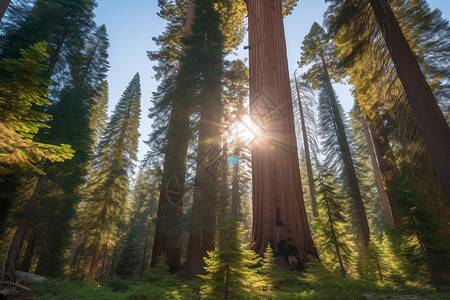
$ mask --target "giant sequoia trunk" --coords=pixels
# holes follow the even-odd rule
[[[373,11],[379,25],[398,75],[405,91],[406,97],[415,117],[419,131],[423,139],[431,158],[432,164],[446,196],[448,204],[450,205],[450,161],[449,157],[450,149],[450,129],[440,109],[429,85],[426,80],[414,55],[387,0],[370,0]]]
[[[163,175],[158,205],[157,220],[155,232],[151,262],[153,268],[157,262],[157,258],[163,255],[168,259],[168,265],[171,272],[175,272],[181,269],[181,256],[182,252],[181,243],[181,219],[183,204],[184,186],[187,152],[190,135],[189,128],[190,120],[189,122],[190,114],[189,104],[183,102],[182,98],[176,98],[173,102],[167,137],[167,145],[163,170]],[[190,1],[186,18],[185,35],[190,34],[194,18],[195,6],[194,1]],[[176,221],[163,223],[160,221],[168,218]]]
[[[281,0],[247,0],[249,32],[250,116],[259,128],[259,137],[252,145],[253,215],[253,249],[261,256],[264,252],[269,241],[276,252],[278,264],[304,269],[308,254],[317,257],[316,250],[310,234],[302,192],[290,86],[281,4]]]
[[[12,0],[0,0],[0,21],[1,21],[11,1]]]

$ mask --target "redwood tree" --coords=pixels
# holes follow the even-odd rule
[[[252,145],[253,208],[253,249],[260,255],[264,254],[268,241],[273,246],[280,265],[294,265],[299,269],[304,269],[308,254],[317,257],[317,253],[310,232],[302,192],[296,141],[290,84],[286,52],[281,0],[246,0],[248,15],[249,37],[250,99],[250,113],[253,120],[260,128],[259,137]]]
[[[409,104],[415,116],[418,128],[423,138],[430,155],[435,171],[439,179],[450,205],[450,159],[447,157],[450,152],[450,129],[438,105],[435,97],[409,45],[387,0],[370,0],[373,11],[379,25],[399,77],[402,84]]]
[[[162,182],[158,205],[157,221],[153,246],[151,266],[155,266],[157,262],[157,258],[163,255],[167,257],[169,268],[172,272],[177,271],[181,268],[181,229],[178,218],[181,218],[183,205],[184,184],[184,180],[186,169],[186,161],[188,145],[190,137],[190,132],[189,128],[190,106],[189,102],[186,96],[186,90],[189,85],[179,76],[176,85],[171,105],[171,113],[168,126],[166,151],[164,161]],[[187,12],[184,30],[184,35],[189,35],[194,16],[195,3],[191,0]],[[170,220],[176,217],[178,220],[175,230],[168,231],[170,226],[169,222],[161,222],[165,219]],[[184,55],[184,49],[182,49],[181,57]],[[163,52],[165,47],[163,44],[161,52]],[[182,69],[181,62],[178,70]],[[179,56],[174,59],[181,59]],[[177,41],[181,46],[181,41]]]

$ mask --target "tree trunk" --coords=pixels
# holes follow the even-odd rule
[[[239,165],[240,161],[239,158],[233,166],[232,181],[232,187],[231,212],[231,216],[234,221],[238,221],[239,219],[240,205],[240,190],[239,169]],[[237,144],[234,150],[234,151],[233,155],[237,158],[238,158],[242,149],[239,141],[237,141]]]
[[[108,247],[110,236],[111,230],[109,230],[108,233],[106,242],[104,246],[103,256],[102,263],[101,267],[100,276],[99,282],[102,283],[103,281],[103,277],[105,265],[107,254]]]
[[[361,116],[361,120],[364,131],[365,137],[369,151],[370,157],[371,162],[375,177],[384,212],[385,212],[386,217],[391,228],[396,228],[396,226],[390,205],[391,201],[389,199],[383,183],[382,176],[378,164],[372,139],[367,122],[365,116]]]
[[[15,197],[17,190],[17,175],[13,174],[5,174],[0,176],[0,236],[2,238],[7,226],[7,220],[8,214],[14,202]]]
[[[447,205],[450,205],[450,161],[449,157],[450,149],[450,129],[440,109],[429,85],[405,37],[402,32],[398,22],[387,0],[370,0],[373,11],[379,25],[399,77],[404,89],[407,100],[414,114],[419,131],[430,155],[433,166],[447,199]]]
[[[346,178],[348,183],[349,193],[352,200],[353,206],[358,227],[364,256],[366,255],[366,251],[370,240],[370,232],[366,214],[353,162],[349,145],[346,136],[345,129],[337,101],[331,82],[324,54],[320,53],[324,75],[324,79],[327,86],[332,113],[335,123],[335,127],[344,167],[343,173]]]
[[[171,229],[172,234],[167,233],[169,229],[166,224],[157,221],[156,226],[153,247],[151,262],[152,268],[156,265],[158,257],[165,255],[168,259],[169,270],[173,273],[181,269],[181,255],[182,251],[181,244],[181,219],[183,204],[185,172],[186,172],[186,161],[189,139],[190,111],[189,104],[183,103],[183,99],[174,99],[172,105],[172,109],[167,137],[167,145],[163,171],[163,175],[158,205],[157,218],[170,217],[176,218],[174,226],[176,230]],[[195,5],[194,1],[190,1],[186,18],[185,35],[189,35],[191,31],[191,27],[194,19]],[[184,48],[182,54],[184,57]]]
[[[259,137],[252,144],[253,234],[253,249],[262,256],[269,241],[273,245],[280,265],[304,269],[309,256],[318,257],[309,229],[302,191],[296,139],[288,68],[281,5],[281,0],[247,0],[249,32],[250,109],[250,114],[253,121],[260,128]]]
[[[100,241],[98,240],[96,240],[93,244],[91,250],[91,260],[89,270],[89,280],[90,282],[94,282],[95,278],[95,273],[97,265],[98,255],[100,245]]]
[[[342,257],[340,253],[340,251],[336,235],[334,227],[334,223],[332,218],[331,213],[329,202],[329,199],[325,190],[325,199],[327,207],[327,210],[328,222],[330,225],[330,227],[332,238],[333,243],[335,247],[336,255],[337,256],[340,268],[341,275],[342,277],[346,277],[346,271],[343,264]]]
[[[308,139],[306,130],[304,114],[298,84],[297,79],[294,74],[295,82],[298,102],[301,122],[302,129],[303,141],[305,152],[305,158],[306,162],[308,179],[310,194],[313,217],[316,218],[318,217],[317,204],[315,197],[315,190],[314,179],[312,169],[311,159],[310,155]]]
[[[149,229],[150,231],[150,222],[149,222],[146,227],[145,233],[146,233],[145,241],[144,244],[144,248],[141,261],[141,266],[140,271],[139,273],[141,277],[143,277],[145,270],[147,262],[147,255],[149,240],[150,234]]]
[[[227,219],[227,213],[229,205],[228,200],[229,193],[228,182],[228,144],[226,140],[227,137],[223,137],[223,149],[221,165],[221,182],[220,195],[221,199],[219,217],[219,221]],[[223,238],[223,233],[219,231],[220,237],[219,236],[220,244],[219,249],[222,250],[224,249]]]
[[[198,274],[203,273],[203,257],[207,257],[207,252],[215,250],[215,246],[214,242],[215,234],[217,209],[220,187],[219,174],[222,157],[220,146],[220,122],[222,114],[222,108],[220,94],[220,77],[218,77],[215,86],[218,87],[215,92],[205,93],[211,96],[210,100],[202,107],[199,131],[199,144],[198,148],[196,178],[195,182],[200,191],[198,198],[194,198],[191,215],[191,224],[186,261],[182,271],[181,276],[185,278],[193,278]],[[206,85],[213,89],[215,84],[211,83]]]
[[[29,201],[26,206],[24,214],[20,221],[17,229],[10,246],[8,253],[8,258],[5,269],[7,273],[14,273],[15,265],[17,261],[30,220],[30,217],[37,205],[39,192],[42,187],[44,179],[43,175],[39,176]],[[48,161],[44,164],[44,171],[47,169]]]
[[[395,191],[398,189],[397,184],[394,179],[397,172],[397,167],[395,163],[395,159],[387,136],[388,136],[384,126],[383,121],[379,115],[375,113],[373,120],[369,120],[369,128],[373,139],[373,143],[379,166],[384,182],[384,184],[389,201],[391,211],[394,223],[397,228],[401,220],[393,200],[395,197]]]
[[[0,21],[1,21],[11,1],[12,0],[0,0]]]
[[[29,272],[29,271],[34,254],[36,248],[37,242],[37,240],[35,236],[33,236],[33,238],[28,242],[27,247],[24,254],[21,265],[21,271],[25,272]]]

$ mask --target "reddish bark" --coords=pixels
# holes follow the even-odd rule
[[[194,278],[198,274],[203,273],[203,257],[207,257],[207,252],[215,250],[215,235],[217,208],[220,187],[219,174],[219,165],[215,165],[215,153],[220,152],[220,121],[222,114],[222,108],[219,88],[215,93],[206,92],[207,95],[211,95],[211,100],[202,107],[199,131],[199,141],[197,161],[196,180],[196,185],[200,190],[198,197],[195,197],[191,213],[191,225],[186,260],[181,273],[181,277],[188,279]],[[218,85],[220,88],[220,77],[218,77]]]
[[[170,224],[175,228],[167,228],[168,226],[158,221],[156,225],[151,262],[153,268],[157,262],[157,258],[163,255],[167,258],[170,271],[175,272],[181,269],[181,257],[182,251],[181,244],[181,218],[183,205],[184,185],[184,181],[186,169],[186,161],[189,138],[190,110],[186,103],[182,103],[182,99],[174,99],[172,107],[167,140],[167,148],[165,156],[162,181],[158,205],[158,209],[157,218],[172,217],[180,219],[176,220],[175,224]],[[185,35],[189,35],[194,20],[195,6],[194,1],[190,1],[189,4],[185,27]],[[184,55],[184,49],[182,49],[182,55]]]
[[[89,270],[89,278],[90,282],[93,282],[95,279],[95,271],[97,266],[98,254],[100,245],[100,241],[98,240],[93,243],[91,250],[91,260]]]
[[[429,85],[411,49],[387,0],[370,0],[373,11],[379,25],[398,75],[404,89],[406,97],[415,117],[419,131],[430,155],[433,166],[447,199],[447,205],[450,204],[450,161],[449,157],[450,149],[450,129],[440,109]]]
[[[294,266],[299,269],[304,269],[308,254],[317,257],[316,250],[310,234],[302,192],[296,141],[292,103],[281,6],[281,0],[247,0],[249,32],[250,100],[250,113],[253,120],[261,129],[259,138],[252,145],[253,213],[253,243],[252,247],[258,254],[263,255],[268,242],[274,245],[279,264]]]
[[[397,167],[395,163],[395,159],[387,137],[387,133],[384,127],[381,117],[377,114],[374,114],[373,120],[369,120],[369,127],[373,139],[373,143],[379,166],[384,182],[385,187],[394,224],[396,228],[401,220],[401,219],[393,202],[395,195],[395,190],[397,189],[397,185],[394,179],[397,172]]]
[[[11,1],[12,0],[0,0],[0,21],[1,21]]]
[[[371,162],[377,186],[381,200],[383,209],[385,213],[386,217],[391,228],[396,228],[396,224],[394,220],[389,199],[383,183],[382,176],[379,168],[371,135],[365,117],[362,117],[361,121],[363,126],[365,137],[369,151],[370,157]]]

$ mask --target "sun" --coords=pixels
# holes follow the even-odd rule
[[[240,122],[236,122],[229,133],[229,140],[232,141],[238,141],[247,143],[251,143],[252,142],[258,138],[258,129],[256,125],[252,122],[252,120],[249,115],[244,115]]]

